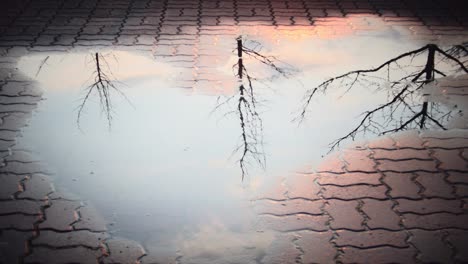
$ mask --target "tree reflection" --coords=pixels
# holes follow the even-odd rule
[[[293,73],[294,69],[279,61],[276,57],[263,55],[261,52],[261,44],[251,41],[253,48],[246,47],[241,35],[236,39],[237,45],[237,63],[233,65],[233,69],[237,70],[235,75],[240,83],[236,94],[230,97],[224,102],[218,105],[216,109],[234,99],[236,99],[236,113],[239,119],[241,132],[240,143],[233,153],[240,153],[239,164],[243,180],[247,174],[248,166],[252,161],[264,169],[266,164],[266,160],[263,148],[263,122],[258,109],[261,105],[261,101],[258,98],[256,86],[253,84],[262,81],[251,75],[247,69],[245,62],[245,55],[259,62],[263,65],[272,70],[277,75],[288,78]]]
[[[334,83],[345,89],[344,95],[356,85],[360,85],[373,88],[377,91],[386,88],[388,102],[363,113],[363,116],[357,126],[345,135],[330,143],[330,151],[339,146],[342,141],[349,139],[353,140],[360,133],[370,132],[379,135],[414,128],[425,129],[430,124],[445,130],[444,123],[451,118],[454,109],[450,109],[438,102],[428,100],[429,94],[427,88],[434,84],[436,77],[445,77],[449,73],[468,73],[468,70],[464,63],[463,58],[468,56],[468,44],[464,43],[445,50],[434,44],[429,44],[417,49],[399,55],[383,63],[375,68],[351,71],[341,75],[331,78],[312,88],[307,90],[298,120],[302,121],[305,117],[312,99],[319,92],[325,93]],[[417,57],[427,54],[427,58],[424,65],[413,65]],[[377,115],[382,116],[381,120],[376,119]]]
[[[96,52],[92,57],[93,66],[95,67],[92,76],[93,83],[85,89],[85,95],[82,100],[81,104],[78,106],[77,123],[80,128],[80,122],[83,111],[90,98],[93,93],[97,93],[99,100],[101,110],[104,114],[106,118],[109,130],[111,128],[113,107],[111,98],[112,92],[116,92],[122,96],[127,99],[125,95],[116,87],[117,80],[111,78],[112,74],[110,70],[110,66],[106,60],[105,56]]]

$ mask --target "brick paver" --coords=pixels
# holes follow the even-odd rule
[[[216,81],[210,73],[220,62],[215,59],[216,51],[212,44],[216,36],[236,37],[242,28],[258,26],[285,33],[299,31],[312,36],[337,36],[341,34],[364,35],[371,30],[390,29],[410,39],[425,41],[455,40],[466,41],[468,37],[468,18],[463,1],[360,0],[226,1],[141,0],[81,1],[52,0],[48,1],[7,1],[0,7],[0,263],[150,263],[155,258],[137,242],[114,237],[107,230],[107,223],[94,207],[71,194],[56,189],[49,171],[40,161],[26,150],[16,148],[17,137],[41,99],[41,93],[29,79],[19,73],[16,67],[19,57],[35,52],[54,51],[60,52],[100,47],[108,47],[148,51],[162,61],[179,65],[185,71],[179,86],[195,89],[211,85]],[[445,131],[407,131],[375,138],[362,145],[361,149],[349,148],[330,154],[314,169],[289,176],[284,180],[270,183],[254,201],[254,210],[258,216],[258,227],[262,230],[275,230],[275,239],[253,263],[415,263],[421,262],[468,263],[468,153],[468,132],[465,128]],[[465,100],[468,93],[468,81],[456,80],[441,83],[453,100]],[[170,258],[170,263],[192,263],[182,257]],[[376,16],[379,22],[369,23]],[[221,42],[217,49],[225,49]],[[356,17],[349,21],[341,20]]]

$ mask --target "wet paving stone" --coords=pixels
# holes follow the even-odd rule
[[[395,206],[395,210],[401,213],[405,213],[428,214],[442,212],[448,212],[456,214],[463,212],[462,205],[462,201],[458,200],[448,200],[436,198],[428,198],[430,199],[418,200],[399,199],[395,200],[398,204]]]
[[[52,201],[49,201],[49,205],[45,208],[44,212],[46,217],[45,221],[41,222],[39,225],[39,229],[50,229],[60,231],[69,231],[73,229],[72,226],[78,219],[77,211],[76,213],[77,208],[81,206],[81,202],[62,200],[56,200]]]
[[[303,253],[300,259],[303,263],[322,263],[333,262],[337,253],[337,249],[329,242],[332,240],[333,234],[330,232],[321,232],[303,231],[298,233],[299,237],[295,243],[300,249]]]
[[[34,215],[39,215],[42,213],[40,208],[46,204],[44,202],[25,200],[12,200],[10,201],[4,201],[0,202],[0,215],[9,215],[17,213],[19,214]]]
[[[448,244],[444,240],[443,233],[439,231],[411,230],[410,232],[412,235],[409,241],[411,243],[420,251],[419,260],[423,262],[431,262],[431,261],[443,263],[449,262],[451,261],[452,251]]]
[[[13,215],[7,215],[0,217],[0,229],[11,229],[21,231],[30,231],[34,230],[34,226],[37,222],[41,220],[41,217],[37,216],[29,215],[15,214],[11,214]]]
[[[394,205],[392,201],[382,201],[370,199],[362,199],[363,204],[361,209],[368,218],[366,220],[366,224],[369,228],[374,229],[401,230],[400,222],[401,220],[397,213],[393,209],[393,205]]]
[[[454,190],[452,186],[445,180],[445,175],[441,173],[429,173],[420,172],[416,173],[418,176],[416,179],[422,186],[424,189],[422,193],[427,197],[435,197],[450,198],[454,198]]]
[[[51,178],[48,176],[40,174],[33,174],[31,175],[27,175],[21,183],[22,191],[16,196],[19,198],[23,198],[37,200],[42,200],[47,199],[47,195],[51,194],[54,190],[54,187]]]
[[[24,232],[13,230],[2,230],[0,233],[0,261],[4,263],[19,263],[22,258],[26,253],[28,248],[28,243],[29,239],[33,236],[33,232]]]
[[[38,247],[35,247],[29,255],[24,258],[24,263],[58,263],[56,264],[69,262],[72,263],[96,263],[103,253],[99,250],[93,250],[86,248],[82,247],[78,247],[62,249],[54,249]]]
[[[265,252],[265,256],[261,259],[261,263],[272,263],[276,264],[283,263],[287,264],[291,263],[296,263],[296,260],[300,258],[302,252],[292,243],[296,238],[291,235],[279,235],[274,241],[267,251]]]
[[[60,248],[82,246],[97,249],[101,248],[103,246],[104,242],[109,236],[108,234],[101,232],[91,232],[86,230],[82,230],[70,232],[60,232],[45,230],[41,230],[38,236],[32,239],[32,246],[46,246],[56,248]]]
[[[270,229],[283,232],[302,230],[325,231],[327,230],[326,223],[328,221],[328,217],[323,215],[310,215],[302,213],[291,215],[278,216],[268,215],[263,215],[259,216],[259,225],[263,228]]]
[[[134,241],[114,239],[106,240],[105,243],[107,246],[107,256],[102,259],[103,263],[137,263],[138,261],[145,253],[142,247],[138,243]]]
[[[322,193],[324,198],[330,199],[335,198],[335,199],[352,200],[356,199],[365,198],[385,199],[386,195],[387,187],[383,186],[358,185],[342,187],[329,185],[331,186],[324,186]]]
[[[337,237],[335,241],[337,246],[343,247],[350,246],[360,248],[366,248],[384,246],[390,246],[400,248],[405,248],[409,247],[407,242],[408,234],[403,231],[376,230],[374,230],[359,232],[350,231],[346,230],[338,230],[337,233]]]
[[[79,216],[79,219],[72,225],[76,229],[85,229],[94,231],[98,232],[107,231],[107,223],[97,211],[94,207],[88,205],[84,205],[76,208],[76,212]]]
[[[25,179],[25,176],[16,175],[12,174],[3,174],[1,175],[0,176],[0,199],[3,200],[12,199],[16,193],[17,193],[23,190],[22,186],[20,185],[21,181]]]
[[[362,214],[358,210],[359,203],[356,201],[329,200],[327,205],[325,206],[324,210],[329,214],[332,219],[330,222],[330,227],[334,229],[339,229],[360,230],[364,230],[363,224],[364,218]]]
[[[398,263],[415,263],[414,257],[417,251],[411,248],[400,249],[391,247],[383,247],[366,249],[360,249],[348,247],[343,248],[343,253],[339,259],[344,263],[379,263],[383,262]]]
[[[318,179],[317,177],[317,182],[321,185],[326,185],[343,186],[343,187],[347,186],[363,184],[370,185],[381,185],[380,179],[382,175],[377,173],[371,174],[359,172],[355,173],[336,174],[330,173],[320,173]]]
[[[385,176],[383,180],[390,189],[388,194],[393,198],[411,198],[415,199],[421,197],[422,187],[419,183],[415,181],[417,176],[412,173],[405,173],[385,172],[384,174]]]

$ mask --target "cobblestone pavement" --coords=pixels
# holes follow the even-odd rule
[[[213,39],[220,35],[237,36],[241,27],[262,26],[280,32],[300,31],[312,35],[364,34],[373,28],[364,19],[351,22],[339,19],[360,15],[379,17],[385,27],[394,29],[408,37],[426,41],[468,41],[468,17],[462,1],[359,0],[228,1],[174,1],[130,0],[34,1],[2,2],[0,21],[0,151],[2,162],[0,169],[0,263],[190,263],[179,257],[169,260],[161,260],[147,253],[138,242],[113,237],[108,231],[106,222],[95,208],[64,190],[56,189],[47,167],[27,151],[16,147],[16,139],[42,97],[32,81],[17,72],[16,63],[20,57],[33,52],[60,51],[106,47],[149,51],[156,57],[188,70],[179,85],[193,88],[211,80],[208,72],[217,65],[209,59],[213,52]],[[378,138],[360,146],[355,145],[328,157],[318,168],[271,183],[271,188],[254,202],[262,228],[276,230],[278,235],[258,263],[369,263],[468,262],[468,131],[463,128],[441,132],[424,132],[410,131]],[[462,82],[447,86],[452,95],[466,101],[468,85]]]

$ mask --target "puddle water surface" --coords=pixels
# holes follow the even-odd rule
[[[306,90],[329,77],[351,70],[375,66],[403,52],[420,47],[417,43],[403,42],[396,31],[377,31],[366,36],[343,35],[330,38],[304,36],[299,32],[296,37],[267,28],[244,37],[262,44],[264,54],[272,55],[299,70],[287,78],[272,78],[276,73],[247,55],[244,62],[250,75],[263,78],[262,82],[253,80],[259,102],[258,111],[263,123],[263,135],[266,166],[264,170],[251,160],[246,177],[242,182],[239,165],[240,151],[235,151],[241,144],[241,127],[235,99],[216,108],[239,90],[234,63],[237,62],[235,38],[217,37],[216,55],[218,59],[210,70],[212,83],[196,83],[192,89],[179,88],[178,81],[188,72],[174,64],[168,64],[150,56],[115,50],[100,51],[110,80],[119,80],[113,84],[128,98],[110,89],[112,122],[110,130],[97,93],[92,93],[83,110],[78,128],[77,117],[78,109],[95,75],[96,66],[93,57],[95,53],[35,54],[24,57],[18,66],[44,89],[45,100],[41,103],[19,141],[25,148],[32,149],[49,165],[55,176],[57,185],[66,188],[96,206],[112,224],[109,228],[114,234],[142,242],[148,251],[178,251],[186,258],[212,259],[236,256],[238,262],[248,263],[245,259],[258,257],[274,237],[267,232],[257,233],[255,214],[251,200],[258,196],[264,184],[300,171],[310,170],[328,150],[328,144],[354,127],[358,116],[372,105],[377,105],[386,101],[387,93],[377,93],[365,86],[357,86],[342,98],[343,90],[333,89],[314,101],[303,123],[291,122],[296,117]]]

